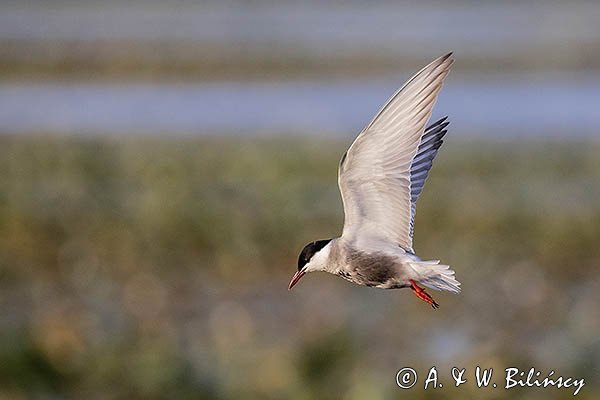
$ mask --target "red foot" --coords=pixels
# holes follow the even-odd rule
[[[439,304],[422,288],[417,285],[414,281],[415,280],[410,279],[411,287],[412,290],[415,295],[420,299],[424,301],[429,304],[435,309],[439,308]]]

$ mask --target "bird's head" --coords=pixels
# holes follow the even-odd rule
[[[294,285],[308,272],[321,271],[325,271],[329,254],[330,246],[327,245],[331,242],[331,239],[317,240],[306,245],[301,252],[298,259],[298,270],[291,279],[288,289],[291,290]]]

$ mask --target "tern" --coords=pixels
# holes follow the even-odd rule
[[[338,182],[345,214],[342,235],[336,238],[314,241],[304,247],[298,258],[298,269],[289,283],[289,290],[308,272],[322,271],[337,275],[355,284],[385,289],[411,288],[416,296],[436,309],[440,306],[419,284],[431,289],[460,293],[460,283],[455,278],[453,269],[437,260],[423,260],[413,251],[413,234],[417,200],[422,191],[433,161],[442,143],[449,123],[445,117],[426,127],[438,95],[454,61],[450,53],[436,59],[416,74],[387,101],[367,126],[362,130],[342,157],[338,168]]]

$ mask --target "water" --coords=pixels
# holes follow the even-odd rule
[[[357,81],[211,82],[177,84],[169,83],[67,83],[45,82],[23,83],[0,83],[0,132],[5,134],[37,132],[84,134],[237,134],[241,135],[263,133],[355,134],[366,124],[384,102],[409,75],[404,74],[396,79],[363,80]],[[439,99],[433,116],[449,115],[452,122],[452,134],[482,135],[531,135],[586,136],[597,135],[600,124],[600,77],[595,75],[566,76],[498,75],[466,79],[451,75]]]

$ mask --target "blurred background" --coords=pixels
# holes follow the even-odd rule
[[[493,368],[499,386],[506,367],[518,367],[586,379],[578,398],[592,399],[600,397],[600,111],[600,2],[509,2],[434,1],[377,3],[321,1],[40,1],[1,1],[0,7],[0,399],[142,398],[245,399],[321,399],[448,398],[452,397],[554,399],[571,397],[573,389],[478,389],[473,381],[454,389],[449,368]],[[432,293],[442,308],[434,312],[408,291],[387,291],[358,287],[326,274],[306,276],[291,293],[287,289],[300,250],[308,241],[336,236],[341,232],[342,210],[336,183],[337,163],[347,147],[385,100],[406,80],[435,57],[454,50],[456,62],[432,118],[449,115],[452,125],[418,206],[414,249],[425,259],[439,259],[452,266],[463,285],[463,294]],[[395,372],[408,365],[420,372],[419,384],[406,392],[395,386]],[[435,364],[445,388],[423,391],[424,374]]]

